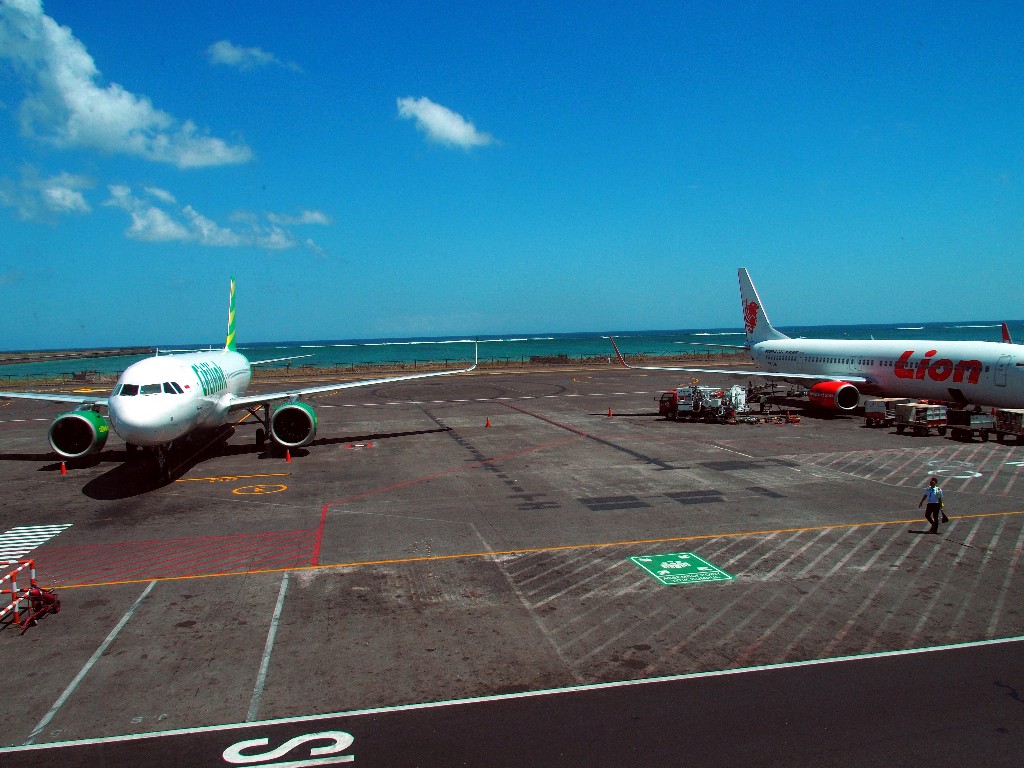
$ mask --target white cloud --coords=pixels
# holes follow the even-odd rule
[[[48,186],[42,190],[42,197],[45,205],[51,210],[57,212],[65,212],[88,213],[91,209],[80,191],[62,185]]]
[[[109,185],[110,197],[103,204],[129,213],[131,223],[124,233],[130,239],[152,242],[179,241],[214,247],[254,247],[269,250],[290,250],[306,244],[300,242],[286,229],[268,215],[265,224],[254,213],[236,212],[229,218],[241,226],[235,228],[220,225],[188,204],[178,207],[174,196],[168,191],[154,187],[144,187],[146,197],[137,196],[127,185]]]
[[[182,210],[195,240],[201,244],[215,246],[236,246],[243,244],[243,238],[229,229],[221,227],[211,220],[195,211],[190,205],[186,205]]]
[[[255,237],[254,243],[260,247],[273,250],[286,250],[294,248],[298,245],[297,241],[288,233],[279,227],[273,226],[266,232]]]
[[[164,210],[151,206],[142,206],[130,211],[132,223],[126,232],[126,236],[132,239],[151,242],[162,242],[186,240],[192,239],[188,230],[181,223],[174,221]]]
[[[330,217],[325,213],[321,211],[311,210],[302,210],[298,216],[291,216],[272,213],[268,213],[267,217],[269,221],[276,224],[295,225],[306,225],[310,224],[325,225],[329,225],[331,221]]]
[[[326,258],[327,254],[325,250],[314,241],[308,238],[303,243],[304,247],[316,256],[317,258],[322,259]]]
[[[225,39],[216,42],[209,46],[207,53],[208,58],[211,63],[234,67],[244,71],[271,65],[283,67],[296,71],[301,71],[301,67],[293,62],[284,62],[274,55],[257,47],[244,47],[236,45]]]
[[[144,191],[148,194],[167,204],[176,204],[176,199],[171,193],[161,188],[153,187],[144,187]]]
[[[457,113],[424,97],[418,98],[406,97],[397,99],[399,117],[407,119],[414,119],[418,128],[426,133],[428,138],[443,144],[468,148],[496,143],[494,137],[489,134],[478,131],[474,125]]]
[[[0,179],[0,205],[15,208],[22,220],[51,220],[54,214],[86,214],[92,211],[82,191],[93,187],[93,182],[87,177],[65,172],[46,178],[41,178],[35,168],[29,165],[21,167],[21,178],[17,181],[9,179]]]
[[[241,163],[251,159],[252,152],[244,143],[232,144],[201,132],[191,120],[180,121],[155,107],[148,97],[134,94],[115,82],[102,88],[100,72],[83,44],[73,36],[72,31],[45,15],[39,0],[11,0],[0,5],[0,57],[9,59],[30,83],[30,93],[20,107],[21,130],[25,135],[38,138],[61,148],[85,148],[133,155],[186,168]]]

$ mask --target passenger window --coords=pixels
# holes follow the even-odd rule
[[[141,386],[140,393],[141,395],[157,394],[161,392],[161,384],[147,384]]]
[[[134,384],[129,384],[125,383],[122,387],[120,392],[121,396],[136,396],[139,392],[139,386]]]

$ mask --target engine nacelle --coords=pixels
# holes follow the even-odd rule
[[[50,445],[55,452],[64,457],[74,459],[102,450],[108,439],[110,428],[106,419],[94,410],[83,409],[64,413],[57,416],[49,428],[48,436]]]
[[[317,425],[315,410],[309,405],[303,402],[293,401],[280,406],[273,413],[270,423],[271,435],[276,442],[285,447],[292,448],[305,446],[315,438]]]
[[[856,387],[846,382],[838,381],[830,381],[816,384],[808,391],[808,397],[811,404],[817,407],[829,410],[848,411],[855,409],[860,403],[860,393]]]

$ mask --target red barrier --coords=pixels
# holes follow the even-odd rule
[[[10,602],[0,610],[0,623],[8,614],[12,614],[10,622],[22,627],[22,635],[28,627],[35,625],[37,619],[47,614],[60,612],[60,602],[51,589],[42,588],[37,585],[34,559],[33,560],[9,561],[0,568],[0,585],[10,581],[10,588],[0,588],[0,595],[10,595]],[[27,570],[29,578],[29,587],[18,588],[18,575]],[[0,604],[4,603],[2,597],[0,597]]]

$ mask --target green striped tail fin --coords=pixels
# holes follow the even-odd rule
[[[236,343],[235,339],[236,331],[235,285],[235,280],[231,277],[230,286],[229,309],[227,335],[225,349],[231,351],[236,351]]]

